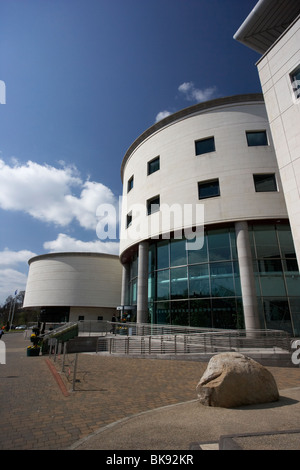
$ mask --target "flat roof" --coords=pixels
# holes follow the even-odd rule
[[[107,254],[109,253],[91,252],[53,252],[55,253],[51,253],[39,255],[35,256],[28,260],[29,265],[33,262],[45,259],[63,257],[90,257],[115,258],[119,259],[119,255]]]
[[[258,2],[238,30],[234,35],[234,39],[261,54],[264,54],[271,47],[300,14],[300,0],[259,0]]]
[[[175,113],[170,115],[154,124],[141,134],[132,144],[127,151],[123,159],[121,166],[121,179],[123,183],[123,174],[126,163],[130,156],[143,141],[161,129],[175,122],[195,114],[208,111],[215,108],[239,104],[244,104],[256,102],[264,102],[263,93],[255,93],[253,94],[245,94],[219,98],[201,103],[185,108]]]

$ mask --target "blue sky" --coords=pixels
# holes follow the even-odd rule
[[[0,79],[6,85],[6,102],[0,106],[0,304],[17,290],[25,290],[29,258],[35,255],[58,251],[94,251],[118,253],[118,240],[99,240],[96,231],[98,220],[96,214],[97,207],[104,203],[116,205],[122,190],[120,167],[124,154],[133,141],[159,118],[201,101],[235,94],[261,92],[256,65],[259,55],[234,41],[233,35],[256,4],[256,0],[9,0],[0,0]]]

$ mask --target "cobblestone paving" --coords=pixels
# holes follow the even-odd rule
[[[77,441],[87,436],[103,426],[134,414],[160,407],[196,399],[195,388],[206,367],[206,363],[188,361],[149,359],[141,359],[84,354],[78,354],[75,388],[72,392],[75,355],[67,356],[63,374],[61,356],[51,360],[51,365],[55,366],[56,376],[61,378],[66,389],[69,393],[65,396],[62,388],[49,368],[47,356],[26,357],[26,348],[30,343],[22,333],[13,333],[2,336],[6,346],[6,364],[0,364],[0,399],[1,407],[0,450],[23,449],[59,450],[67,448]],[[269,367],[277,382],[279,390],[300,385],[300,367],[284,368]]]

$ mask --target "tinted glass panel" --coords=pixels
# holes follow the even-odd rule
[[[201,249],[193,250],[189,250],[188,252],[188,256],[189,264],[193,264],[198,263],[205,262],[208,260],[207,243],[207,235],[205,235],[204,238],[204,243],[202,248]]]
[[[196,300],[190,301],[190,322],[191,326],[212,327],[211,304],[210,298],[203,300]]]
[[[171,323],[174,325],[188,325],[189,323],[189,305],[187,301],[178,301],[174,302],[171,302]]]
[[[286,274],[285,278],[287,287],[288,295],[293,296],[299,296],[300,290],[300,278],[298,270],[293,272],[291,270],[290,272],[286,272]]]
[[[189,266],[189,294],[190,298],[205,297],[210,297],[210,290],[209,273],[208,264],[202,264],[198,265]]]
[[[253,175],[255,188],[256,192],[268,192],[277,191],[277,187],[275,175],[273,174],[262,174],[260,175]]]
[[[134,176],[133,178],[133,176],[128,180],[128,184],[127,191],[129,192],[133,187]]]
[[[137,255],[134,255],[131,265],[130,272],[130,279],[137,277],[138,271],[138,259]]]
[[[300,98],[300,69],[299,67],[296,71],[291,74],[291,79],[293,87],[293,89],[296,98]]]
[[[127,229],[132,223],[132,214],[128,214],[127,217],[126,223]]]
[[[291,312],[293,317],[294,335],[295,337],[299,337],[300,335],[300,298],[298,297],[299,298],[294,298],[290,299]]]
[[[264,146],[268,145],[268,143],[266,131],[256,131],[254,132],[248,132],[246,133],[247,137],[248,146]]]
[[[274,275],[268,274],[269,275],[261,274],[260,279],[260,281],[262,296],[270,296],[274,295],[274,293],[279,296],[286,296],[286,292],[283,275],[279,273],[273,274]]]
[[[220,230],[208,231],[208,241],[209,257],[210,261],[214,261],[227,260],[231,259],[230,240],[228,230],[224,229],[225,230]]]
[[[158,271],[157,274],[157,300],[165,300],[169,299],[169,270],[164,270],[162,271]]]
[[[136,304],[137,300],[137,282],[135,279],[131,284],[131,290],[130,294],[131,302],[129,303],[133,304]]]
[[[153,160],[149,162],[148,163],[148,175],[149,175],[159,170],[160,168],[160,158],[158,157]]]
[[[158,196],[154,198],[151,198],[153,199],[147,201],[147,212],[149,216],[151,214],[158,211],[160,207],[160,197]]]
[[[236,328],[237,324],[237,317],[236,304],[235,299],[212,299],[212,306],[213,328]]]
[[[211,292],[213,297],[228,297],[235,296],[235,292],[233,275],[232,262],[226,263],[214,263],[210,265],[211,285]]]
[[[254,239],[256,247],[256,252],[257,258],[280,258],[280,252],[277,239],[275,227],[271,225],[269,226],[255,226],[253,230]]]
[[[263,305],[266,322],[266,327],[272,329],[282,329],[291,333],[292,331],[290,315],[289,308],[287,300],[272,298],[274,297],[269,297],[268,299],[264,298]]]
[[[185,239],[180,239],[182,240],[171,240],[170,246],[171,266],[178,266],[185,265],[187,264],[186,247],[186,243]]]
[[[218,196],[220,196],[219,180],[217,179],[215,180],[208,181],[206,182],[198,183],[198,193],[199,199],[203,199]]]
[[[187,298],[188,296],[187,267],[182,267],[178,268],[174,268],[170,270],[171,278],[171,297],[172,299],[181,298]]]
[[[155,275],[154,273],[150,273],[148,277],[148,300],[154,300],[155,298]]]
[[[277,230],[282,256],[290,259],[291,258],[296,258],[295,250],[292,236],[291,232],[290,227],[283,226],[279,225],[278,227],[277,225]]]
[[[162,241],[157,244],[157,269],[161,269],[169,267],[169,242],[167,241]]]
[[[151,272],[155,270],[156,268],[156,246],[153,242],[151,245],[150,243],[148,254],[148,272]]]
[[[159,324],[165,324],[170,323],[170,313],[169,302],[158,302],[156,305],[156,322]]]
[[[197,155],[199,155],[215,151],[215,146],[214,137],[210,137],[210,138],[203,139],[195,142],[196,154]]]

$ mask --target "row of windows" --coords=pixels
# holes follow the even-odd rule
[[[253,178],[255,190],[257,192],[278,192],[276,177],[274,173],[271,174],[254,174]],[[220,188],[219,179],[218,178],[209,180],[198,183],[198,199],[200,200],[220,196]],[[146,205],[147,215],[150,215],[156,212],[160,209],[160,196],[156,194],[156,196],[146,201]],[[130,226],[132,222],[132,213],[130,212],[127,216],[126,225],[126,229]]]
[[[275,174],[254,174],[253,178],[255,190],[257,192],[277,192],[278,190],[277,185],[276,178]],[[204,182],[198,183],[198,196],[200,200],[212,197],[220,196],[220,187],[218,178]]]
[[[259,131],[246,131],[246,135],[247,143],[249,147],[258,146],[268,146],[268,141],[267,134],[265,130]],[[215,152],[216,150],[215,142],[215,138],[213,136],[195,141],[195,152],[196,156],[201,155],[208,153]],[[160,157],[158,156],[151,160],[147,164],[147,175],[150,175],[160,169]],[[134,176],[131,176],[127,184],[127,193],[133,189],[134,181]]]

